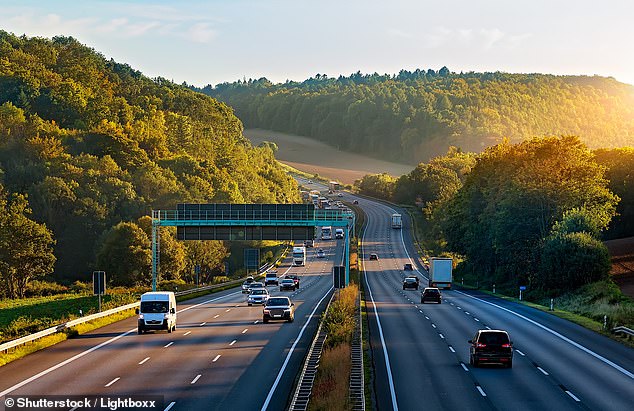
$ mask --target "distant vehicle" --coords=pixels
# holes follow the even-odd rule
[[[401,214],[400,214],[394,213],[396,214],[392,214],[391,219],[391,227],[394,229],[401,229],[402,227],[402,218]]]
[[[241,287],[242,291],[242,293],[249,293],[250,287],[250,286],[253,282],[254,281],[249,282],[248,280],[246,281],[244,281]]]
[[[354,200],[353,203],[354,205],[358,205],[359,204],[358,200]]]
[[[411,263],[405,263],[404,266],[403,270],[406,271],[413,271],[413,267]]]
[[[176,329],[176,323],[177,319],[175,293],[171,292],[147,292],[141,295],[140,307],[135,311],[138,315],[138,334],[142,334],[146,331],[151,330],[165,330],[169,333]]]
[[[325,251],[324,253],[323,249],[319,249],[317,252],[317,258],[324,258],[325,256]]]
[[[335,231],[335,238],[338,239],[343,239],[344,237],[344,230],[341,228],[336,228]]]
[[[263,289],[257,289],[251,290],[251,291],[248,296],[247,299],[248,306],[252,306],[254,304],[265,304],[269,297],[269,293],[267,289],[265,288],[261,288]]]
[[[267,323],[271,320],[285,320],[289,322],[294,322],[294,303],[292,303],[288,297],[270,297],[267,301],[263,309],[263,323]]]
[[[331,240],[332,238],[332,227],[330,226],[323,226],[325,227],[321,227],[321,239],[324,240]]]
[[[421,304],[426,303],[424,302],[431,301],[436,302],[439,304],[443,303],[442,302],[442,297],[440,292],[438,288],[435,288],[427,287],[422,291],[421,296]]]
[[[290,278],[285,278],[281,280],[279,287],[280,291],[288,290],[295,291],[296,289],[296,285],[294,280]]]
[[[339,183],[335,181],[331,181],[328,183],[329,191],[330,193],[338,191],[341,188],[340,183]]]
[[[314,182],[311,180],[307,180],[308,183],[312,184]]]
[[[255,281],[254,277],[252,276],[247,276],[246,278],[246,282],[250,283]]]
[[[493,363],[505,365],[506,367],[511,368],[513,359],[513,344],[507,332],[503,330],[478,330],[472,340],[467,341],[470,345],[470,364],[476,367],[484,363]]]
[[[371,253],[369,257],[369,260],[378,260],[378,255],[375,253]]]
[[[314,240],[310,239],[311,240],[305,240],[304,242],[304,246],[308,248],[310,248],[314,247]]]
[[[298,266],[303,266],[305,265],[306,257],[306,247],[300,246],[302,247],[293,247],[292,255],[293,261],[293,265]]]
[[[452,273],[453,263],[451,258],[432,257],[430,260],[429,275],[429,287],[433,287],[451,289],[452,281]]]
[[[339,192],[337,195],[337,197],[343,197],[343,193]]]
[[[278,285],[279,283],[277,275],[277,272],[273,271],[272,271],[265,273],[265,282],[264,282],[266,286],[271,285]]]
[[[290,275],[286,275],[285,279],[286,278],[289,278],[293,280],[295,284],[296,289],[299,289],[300,283],[300,279],[297,275],[291,274]]]
[[[410,277],[406,277],[403,281],[403,290],[407,289],[408,288],[413,288],[418,291],[419,285],[419,281],[418,277],[412,276],[408,276]]]

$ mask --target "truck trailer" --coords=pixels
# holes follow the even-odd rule
[[[451,289],[453,277],[452,276],[453,263],[452,258],[431,257],[430,261],[429,276],[429,287],[434,287],[438,288]]]
[[[394,229],[401,229],[402,227],[402,218],[401,214],[396,213],[391,215],[391,227]]]

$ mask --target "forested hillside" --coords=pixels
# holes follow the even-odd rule
[[[142,216],[148,216],[151,209],[174,209],[177,202],[298,202],[296,184],[278,167],[270,148],[252,148],[242,135],[242,124],[230,108],[214,99],[160,78],[150,79],[126,65],[112,61],[72,38],[58,37],[51,39],[19,37],[0,31],[0,167],[3,213],[23,217],[49,231],[53,238],[43,241],[54,248],[56,278],[88,278],[98,256],[103,261],[109,261],[108,246],[117,235],[126,237],[128,250],[137,250],[138,267],[149,270],[149,245]],[[171,278],[178,278],[185,269],[192,271],[187,255],[198,253],[198,261],[206,261],[203,270],[215,268],[225,254],[215,247],[190,252],[166,240],[164,268]],[[6,230],[10,221],[0,222],[0,253],[11,254],[12,243]],[[5,284],[15,278],[16,268],[3,259],[0,273]],[[217,256],[205,258],[205,253]]]
[[[480,151],[507,138],[513,143],[547,135],[577,135],[589,148],[610,148],[634,145],[634,87],[609,78],[580,76],[559,76],[536,74],[480,73],[452,73],[445,67],[438,71],[401,71],[397,76],[357,73],[348,77],[330,78],[324,75],[318,75],[303,82],[270,83],[266,78],[208,86],[201,91],[231,105],[248,128],[257,127],[312,137],[345,150],[358,151],[378,157],[415,164],[445,153],[449,146],[456,146],[466,151]]]

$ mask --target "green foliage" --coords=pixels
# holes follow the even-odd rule
[[[346,77],[330,78],[322,74],[301,82],[272,83],[265,78],[207,86],[202,91],[231,105],[247,126],[309,136],[345,150],[360,151],[377,157],[415,164],[446,152],[449,146],[458,146],[467,151],[479,151],[506,138],[515,144],[529,137],[556,134],[580,135],[583,142],[592,148],[634,146],[634,88],[610,78],[579,76],[560,76],[536,74],[482,73],[452,73],[445,66],[437,72],[433,70],[402,71],[397,75],[362,74],[358,72]]]
[[[150,242],[145,232],[137,225],[133,223],[122,222],[110,229],[104,236],[101,247],[97,255],[97,265],[101,270],[106,271],[109,283],[125,286],[144,285],[149,285],[151,280],[151,257]]]
[[[10,193],[29,194],[34,220],[45,225],[54,234],[55,280],[84,280],[97,265],[96,256],[100,251],[102,234],[123,221],[133,221],[155,209],[173,209],[180,202],[299,202],[296,184],[281,168],[275,160],[272,147],[252,147],[242,135],[242,123],[224,103],[161,78],[150,79],[126,65],[114,62],[69,37],[56,37],[52,39],[20,37],[0,31],[0,169],[5,188]],[[178,278],[186,268],[182,253],[188,250],[166,243],[167,254],[161,256],[170,278]]]
[[[328,335],[326,346],[331,348],[343,343],[350,343],[355,325],[356,301],[358,297],[359,289],[356,284],[351,283],[348,287],[340,290],[324,314],[323,319],[323,324]]]
[[[634,147],[611,149],[600,149],[595,151],[595,156],[597,163],[604,165],[607,169],[606,176],[609,181],[609,187],[611,191],[618,195],[621,200],[617,207],[617,214],[612,220],[608,231],[606,237],[610,239],[634,236]]]
[[[394,187],[396,180],[395,178],[386,173],[381,174],[367,175],[355,183],[360,193],[371,196],[387,199],[392,198]]]

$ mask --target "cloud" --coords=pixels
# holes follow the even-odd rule
[[[467,28],[451,29],[444,27],[438,27],[422,35],[421,44],[426,48],[437,48],[457,45],[470,48],[484,50],[490,50],[494,48],[499,48],[514,49],[520,46],[532,34],[528,33],[513,35],[504,32],[497,28],[485,28],[475,29]]]
[[[212,40],[216,35],[216,31],[212,29],[210,23],[196,23],[187,30],[184,36],[192,41],[202,43],[206,43]]]

